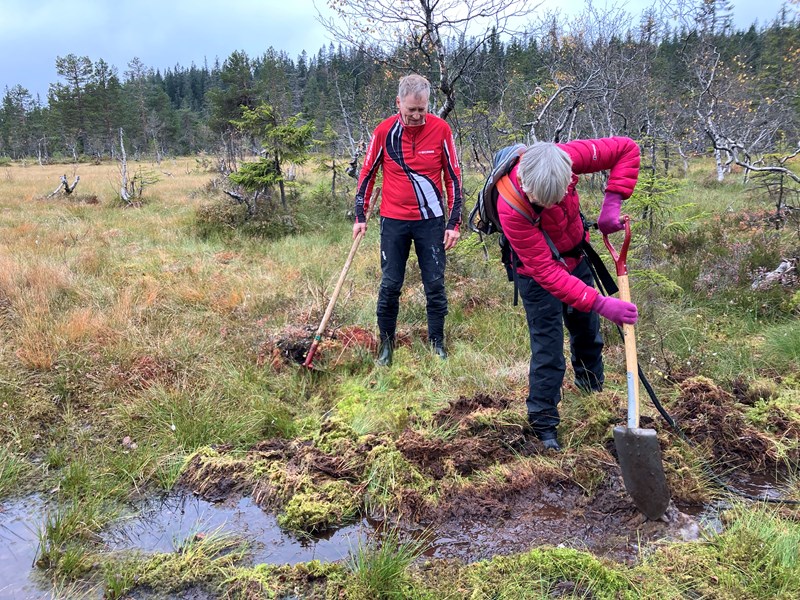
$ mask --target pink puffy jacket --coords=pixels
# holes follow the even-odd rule
[[[631,196],[637,181],[640,162],[640,149],[632,139],[625,137],[610,137],[597,139],[578,140],[559,145],[572,159],[572,180],[563,199],[556,204],[543,210],[539,215],[541,219],[538,225],[533,225],[501,199],[498,202],[498,213],[503,232],[522,263],[518,273],[532,278],[546,290],[563,302],[585,312],[590,311],[599,292],[571,274],[583,257],[564,257],[565,264],[555,260],[541,230],[546,231],[559,252],[567,252],[578,246],[584,237],[588,240],[589,234],[584,230],[580,215],[579,198],[576,189],[580,174],[610,170],[606,191],[619,193],[625,200]],[[518,166],[511,171],[510,178],[522,195],[521,187],[517,177]]]

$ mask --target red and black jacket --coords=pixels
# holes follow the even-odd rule
[[[381,216],[402,220],[420,220],[445,216],[444,196],[446,192],[448,217],[447,229],[457,229],[461,221],[462,198],[461,175],[451,129],[446,121],[428,113],[424,126],[404,127],[399,113],[381,122],[374,131],[359,178],[355,201],[356,222],[363,223],[378,170],[383,168],[383,184],[380,211]]]

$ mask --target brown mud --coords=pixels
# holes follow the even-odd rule
[[[550,453],[526,429],[523,418],[512,410],[512,400],[487,396],[456,399],[424,425],[413,423],[394,440],[386,436],[354,436],[330,422],[316,440],[266,440],[250,449],[244,458],[232,459],[222,447],[215,459],[197,455],[182,475],[182,485],[210,501],[229,501],[233,495],[250,495],[262,509],[280,513],[295,493],[310,489],[322,489],[334,482],[344,486],[347,494],[360,497],[357,517],[383,521],[385,526],[409,536],[424,536],[429,542],[428,556],[471,562],[499,554],[509,554],[544,545],[573,547],[619,561],[634,562],[652,545],[667,540],[695,540],[701,535],[696,517],[703,509],[676,494],[664,520],[648,521],[638,512],[625,490],[613,452],[613,442]],[[674,409],[689,437],[702,446],[714,439],[718,441],[710,447],[716,457],[732,465],[762,466],[774,463],[768,436],[750,428],[730,405],[736,400],[709,383],[698,379],[685,381]],[[380,446],[399,452],[436,493],[412,483],[393,489],[395,503],[381,513],[368,514],[367,479],[371,458]],[[349,524],[333,522],[332,528]]]

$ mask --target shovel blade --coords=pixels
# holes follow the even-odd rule
[[[662,462],[660,447],[655,430],[619,426],[614,428],[614,440],[625,487],[638,509],[650,519],[655,520],[661,518],[668,508],[670,497]]]

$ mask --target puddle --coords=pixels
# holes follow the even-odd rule
[[[110,550],[137,550],[148,553],[154,552],[171,553],[184,542],[199,533],[208,534],[213,532],[235,535],[243,538],[249,542],[251,563],[294,564],[316,560],[330,562],[344,559],[374,532],[374,528],[366,521],[336,530],[327,535],[310,538],[298,538],[282,530],[277,523],[275,516],[262,510],[248,497],[243,497],[234,503],[211,503],[197,497],[188,495],[175,495],[146,504],[139,513],[102,536]]]
[[[747,495],[752,498],[770,500],[778,500],[784,498],[792,498],[791,493],[785,489],[788,485],[780,481],[777,475],[773,475],[760,473],[748,473],[737,470],[726,476],[723,479],[731,489]]]
[[[375,526],[366,521],[333,531],[329,535],[300,539],[280,529],[274,515],[264,512],[247,496],[234,503],[214,504],[190,495],[172,495],[160,500],[147,502],[136,515],[118,522],[101,536],[108,550],[114,551],[135,550],[147,553],[167,553],[175,551],[185,541],[200,533],[209,534],[213,532],[238,536],[248,541],[250,549],[250,563],[294,564],[316,560],[327,562],[342,560],[375,533]],[[36,496],[0,504],[0,600],[49,600],[57,596],[34,565],[38,547],[37,531],[46,511],[45,504]]]
[[[36,571],[33,566],[38,547],[38,534],[39,522],[43,517],[43,502],[37,497],[29,497],[11,502],[0,503],[0,598],[7,600],[23,600],[48,599],[52,597],[48,584],[38,579]]]
[[[414,537],[423,536],[428,539],[425,556],[431,559],[456,559],[467,562],[524,551],[540,545],[566,546],[589,551],[596,555],[624,562],[635,562],[648,543],[667,538],[689,541],[701,537],[703,531],[719,533],[722,529],[719,513],[729,505],[725,502],[671,511],[668,523],[643,521],[622,492],[611,487],[588,504],[577,491],[557,486],[552,490],[533,486],[515,494],[512,504],[499,503],[495,510],[484,500],[483,505],[472,498],[454,499],[452,506],[467,507],[474,502],[476,506],[462,514],[434,520],[424,531],[405,530]],[[384,523],[370,519],[332,531],[327,535],[306,538],[294,536],[280,528],[274,515],[261,509],[249,496],[213,503],[191,494],[174,494],[144,503],[135,515],[118,521],[100,536],[108,551],[137,551],[147,553],[171,553],[198,534],[228,534],[243,538],[249,545],[248,564],[296,564],[316,560],[327,562],[344,560],[357,548],[381,536]],[[33,565],[38,547],[37,531],[46,511],[45,503],[37,496],[0,504],[0,598],[11,600],[36,600],[57,597]],[[752,495],[777,497],[780,491],[772,478],[736,477],[736,487]]]

